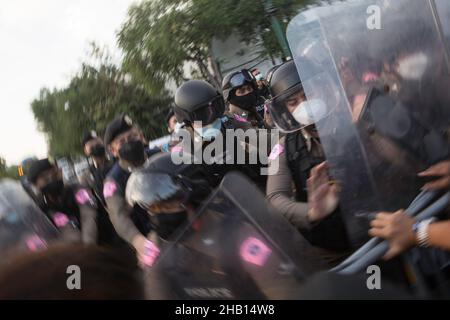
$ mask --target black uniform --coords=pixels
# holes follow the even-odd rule
[[[90,178],[87,186],[90,188],[96,199],[97,204],[97,230],[98,234],[97,239],[99,245],[109,245],[114,246],[124,244],[123,240],[119,237],[112,224],[109,217],[106,205],[106,202],[103,195],[103,183],[108,173],[114,165],[113,161],[108,161],[101,167],[96,167],[92,165],[89,168]]]
[[[244,132],[252,128],[251,124],[245,119],[235,117],[228,115],[224,115],[225,109],[225,102],[222,93],[207,82],[196,80],[190,80],[183,84],[176,92],[174,111],[179,123],[184,123],[186,129],[190,134],[189,141],[183,141],[182,145],[194,150],[194,154],[190,155],[192,160],[200,150],[202,154],[208,151],[209,141],[219,139],[221,132],[224,137],[223,142],[224,155],[213,155],[216,159],[222,157],[224,158],[223,164],[208,164],[203,160],[190,163],[200,163],[206,167],[206,170],[211,172],[211,178],[214,179],[210,186],[216,186],[227,172],[237,170],[242,172],[259,185],[264,187],[266,178],[265,176],[261,176],[259,171],[261,167],[259,164],[251,164],[247,161],[242,164],[237,163],[238,147],[242,151],[246,158],[251,154],[258,154],[258,146],[252,145],[240,139],[235,139],[234,144],[235,148],[233,157],[232,150],[227,150],[226,131],[229,130],[242,129]],[[212,125],[213,131],[212,137],[207,135],[203,138],[203,131],[200,133],[195,131],[194,126],[196,122],[201,122],[202,126],[201,131],[205,128],[211,129]],[[229,92],[234,89],[227,86],[225,92]],[[172,152],[179,152],[178,148],[173,148]],[[242,84],[245,83],[247,78],[242,78]],[[255,106],[251,97],[251,105]],[[194,149],[188,143],[194,144]],[[241,75],[248,74],[248,71]],[[226,78],[223,82],[227,83]],[[183,152],[189,153],[183,149]]]
[[[230,104],[229,106],[229,110],[227,114],[234,117],[238,121],[246,121],[250,123],[254,128],[266,128],[268,127],[265,122],[264,99],[260,97],[255,108],[256,111],[249,111],[234,105]]]
[[[64,238],[71,240],[81,240],[84,244],[97,243],[97,229],[98,203],[89,189],[78,185],[72,185],[64,188],[61,193],[59,202],[50,204],[44,202],[41,206],[42,209],[53,223],[62,233]]]
[[[240,171],[258,185],[261,189],[265,189],[267,177],[259,173],[262,167],[260,163],[253,164],[249,164],[248,160],[250,152],[258,152],[257,147],[246,142],[242,146],[237,139],[235,139],[234,150],[234,159],[229,158],[231,153],[227,148],[227,142],[224,137],[223,142],[223,148],[224,152],[223,157],[223,164],[218,163],[206,164],[204,161],[198,165],[203,167],[203,172],[208,172],[208,176],[203,178],[209,182],[212,187],[218,186],[226,173],[233,171]],[[226,130],[233,130],[242,129],[244,132],[252,128],[251,124],[247,121],[243,119],[237,119],[234,117],[229,115],[225,115],[220,118],[222,123],[222,132],[225,138]],[[246,155],[246,159],[245,164],[237,164],[237,156],[238,152],[244,152]],[[211,143],[209,142],[203,142],[202,151]],[[194,155],[191,155],[192,159],[192,163],[194,163]],[[176,147],[172,152],[179,152]],[[190,150],[194,150],[192,146]]]

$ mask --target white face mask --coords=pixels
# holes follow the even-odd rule
[[[174,131],[172,132],[177,133],[181,132],[180,131],[180,128],[181,130],[184,126],[184,124],[180,123],[177,122],[174,127]]]
[[[292,113],[292,115],[297,122],[304,126],[308,126],[313,124],[325,118],[328,113],[328,108],[324,101],[320,99],[313,99],[302,102]]]
[[[194,128],[195,132],[205,140],[209,141],[217,137],[221,132],[221,123],[222,125],[221,118],[217,119],[212,123],[206,126],[204,126],[200,128]]]
[[[417,53],[402,59],[399,63],[396,71],[403,79],[408,80],[420,80],[424,75],[429,63],[429,59],[427,55],[422,52]]]

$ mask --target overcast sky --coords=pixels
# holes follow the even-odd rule
[[[9,165],[18,163],[26,157],[34,155],[44,157],[47,152],[45,137],[39,132],[30,107],[31,101],[37,97],[42,87],[63,87],[68,84],[70,78],[78,69],[89,50],[89,42],[94,41],[101,45],[107,45],[113,51],[117,50],[115,39],[116,32],[124,21],[129,7],[136,0],[0,0],[0,157],[4,157]]]

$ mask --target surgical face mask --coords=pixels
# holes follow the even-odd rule
[[[408,80],[420,80],[424,75],[427,69],[429,63],[429,59],[427,55],[422,52],[417,53],[402,59],[398,64],[396,71],[403,79]]]
[[[255,78],[257,81],[261,81],[265,79],[264,78],[262,74],[257,74],[259,75],[255,76]]]
[[[209,141],[212,140],[218,136],[221,132],[221,119],[216,119],[214,122],[206,126],[204,126],[200,128],[194,128],[195,132],[205,140]]]
[[[308,126],[313,124],[321,120],[327,116],[328,110],[327,106],[322,99],[312,99],[302,102],[292,113],[292,115],[297,122],[304,126]]]
[[[177,122],[174,127],[173,133],[177,133],[176,134],[180,132],[180,131],[184,126],[184,124],[180,123]]]

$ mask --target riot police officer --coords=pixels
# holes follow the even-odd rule
[[[339,213],[337,187],[328,184],[329,179],[323,151],[318,134],[314,125],[315,119],[310,114],[326,116],[325,110],[319,101],[306,101],[301,81],[293,61],[289,61],[275,70],[271,79],[270,86],[272,98],[268,106],[273,119],[279,129],[287,133],[272,150],[267,189],[267,197],[276,208],[314,245],[323,249],[321,253],[331,264],[335,264],[349,249],[349,245],[344,225]],[[274,172],[270,170],[276,160],[279,169]],[[306,76],[309,72],[312,76],[316,70],[303,70]],[[295,186],[295,195],[292,188],[292,182]]]
[[[123,242],[117,234],[109,218],[108,212],[106,208],[106,203],[103,194],[103,183],[108,173],[111,169],[114,163],[108,156],[102,139],[98,137],[95,131],[91,131],[85,135],[82,142],[83,150],[85,154],[90,160],[89,170],[82,179],[81,183],[90,188],[92,192],[95,196],[98,204],[98,214],[97,218],[98,232],[98,243],[102,245],[111,245],[115,246],[119,244],[123,244]]]
[[[138,255],[144,255],[146,237],[152,229],[151,221],[143,209],[137,206],[133,208],[128,207],[125,200],[125,190],[128,179],[132,171],[136,170],[142,166],[150,155],[148,150],[145,149],[146,141],[142,132],[132,121],[129,116],[122,114],[111,121],[108,125],[105,133],[104,140],[105,144],[111,153],[117,160],[104,181],[103,193],[107,206],[110,219],[118,235],[136,249]]]
[[[255,68],[251,71],[251,72],[255,78],[259,95],[266,100],[270,98],[270,92],[268,87],[268,83],[259,69]]]
[[[100,201],[101,200],[104,204],[103,193],[103,182],[107,174],[113,165],[113,161],[110,161],[107,156],[105,147],[101,138],[97,136],[96,131],[91,131],[84,136],[82,143],[83,150],[85,154],[91,162],[89,168],[90,177],[87,177],[86,182],[93,190]]]
[[[96,243],[97,239],[97,212],[98,204],[89,189],[78,185],[65,186],[62,177],[61,171],[47,159],[42,159],[36,161],[32,164],[28,173],[29,180],[40,193],[42,195],[43,201],[41,208],[47,215],[57,228],[61,230],[66,239],[79,240],[81,231],[81,240],[85,243]]]
[[[225,76],[222,83],[222,89],[224,98],[227,103],[229,103],[229,113],[238,120],[247,121],[254,127],[261,128],[265,128],[264,117],[264,97],[260,96],[255,77],[254,77],[252,73],[245,69],[230,73]]]
[[[183,148],[193,144],[190,161],[203,165],[210,173],[209,180],[212,186],[218,185],[225,173],[232,170],[237,170],[242,172],[259,185],[265,185],[265,177],[260,175],[260,163],[252,164],[246,163],[242,164],[238,164],[237,157],[241,151],[247,158],[251,151],[257,153],[257,146],[238,139],[234,141],[233,146],[234,150],[229,150],[226,132],[232,130],[241,129],[245,132],[252,129],[251,125],[244,119],[232,117],[228,115],[224,115],[225,107],[225,103],[222,94],[207,82],[196,80],[190,80],[179,87],[176,93],[174,111],[178,122],[184,124],[184,129],[178,133],[188,133],[188,137],[182,142]],[[216,140],[220,142],[219,137],[223,138],[222,153],[213,154],[214,158],[222,161],[207,161],[204,157],[200,160],[196,156],[198,152],[202,153],[211,144]],[[183,153],[187,154],[189,152],[183,149]]]
[[[183,164],[179,165],[174,164],[171,160],[171,154],[158,154],[151,158],[146,166],[139,170],[132,173],[127,183],[126,192],[126,199],[128,204],[132,207],[137,205],[144,209],[152,218],[164,215],[169,218],[163,220],[153,219],[156,226],[154,230],[159,239],[168,240],[171,236],[188,218],[192,216],[195,210],[209,194],[211,189],[206,180],[208,174],[199,166]]]

